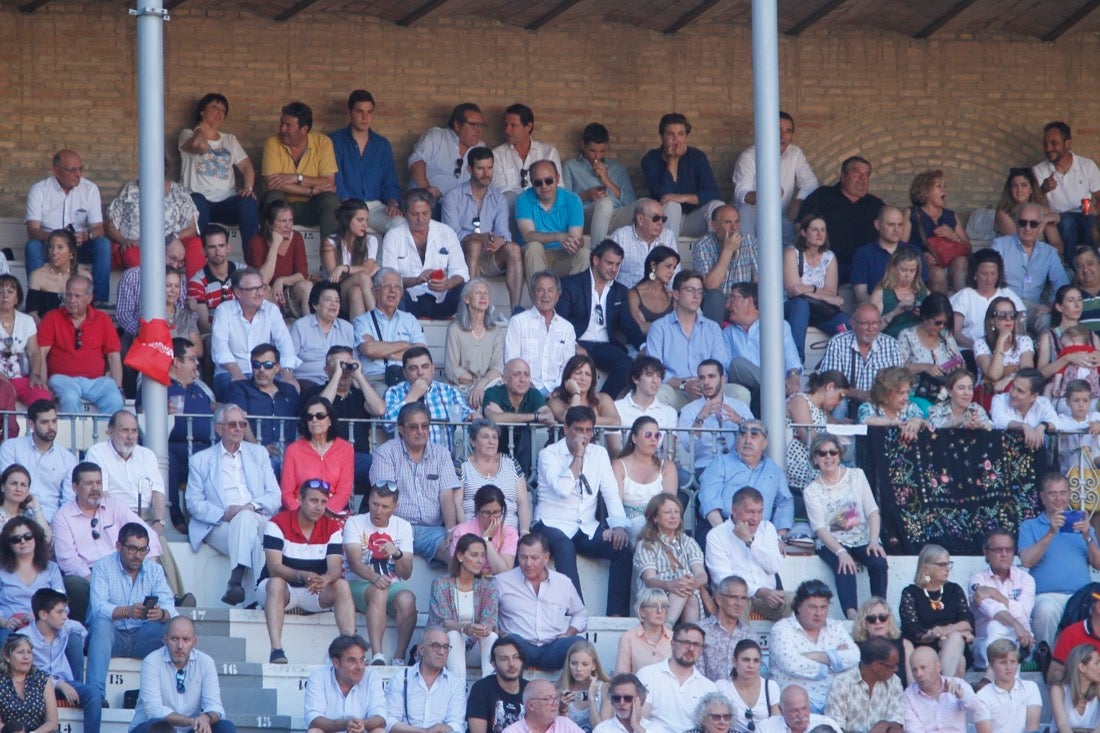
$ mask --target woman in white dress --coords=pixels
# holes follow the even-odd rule
[[[1097,697],[1100,692],[1100,652],[1090,644],[1082,644],[1073,648],[1068,655],[1062,679],[1059,683],[1052,685],[1050,689],[1050,695],[1054,724],[1058,733],[1073,733],[1078,730],[1094,730],[1100,722],[1100,702]]]
[[[776,682],[763,678],[760,672],[762,661],[762,654],[760,645],[752,639],[743,639],[734,647],[733,662],[730,678],[716,681],[717,690],[733,703],[733,718],[730,729],[731,733],[747,733],[755,729],[757,721],[761,721],[771,716],[780,714],[779,707],[780,688]]]
[[[621,499],[630,523],[628,527],[632,542],[636,541],[641,530],[645,524],[645,510],[650,498],[662,492],[675,496],[678,489],[678,476],[674,462],[658,458],[658,449],[662,434],[656,421],[647,415],[635,419],[622,454],[611,464],[618,483]]]

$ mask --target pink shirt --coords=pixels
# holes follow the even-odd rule
[[[516,529],[508,525],[503,525],[495,536],[490,539],[493,545],[501,555],[510,555],[514,557],[517,553],[519,535]],[[472,534],[483,537],[477,518],[456,524],[453,530],[453,537],[451,543],[451,556],[455,554],[458,541],[464,534]],[[483,573],[492,573],[487,555],[483,568]]]

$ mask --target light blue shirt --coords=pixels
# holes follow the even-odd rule
[[[300,362],[295,374],[296,378],[308,380],[323,384],[327,383],[328,378],[325,372],[328,349],[337,345],[350,347],[354,350],[357,344],[354,329],[351,323],[341,318],[336,318],[326,336],[322,332],[315,314],[295,320],[289,330],[296,354]]]
[[[448,724],[454,733],[463,733],[466,728],[465,716],[466,702],[465,680],[454,676],[446,669],[441,670],[430,689],[420,673],[420,664],[413,667],[406,667],[390,678],[386,687],[386,731],[390,731],[396,723],[404,723],[416,727],[427,727],[440,723]]]
[[[376,307],[373,311],[357,316],[353,323],[355,339],[355,349],[365,375],[369,377],[379,377],[385,373],[385,361],[369,359],[363,355],[358,346],[363,343],[364,335],[369,335],[372,339],[388,342],[406,341],[413,344],[426,345],[424,332],[416,317],[405,311],[397,309],[392,318]],[[390,361],[400,365],[401,359]],[[374,326],[377,318],[378,329]]]
[[[1005,278],[1009,287],[1025,301],[1039,302],[1048,280],[1051,286],[1051,298],[1058,288],[1069,283],[1069,279],[1062,263],[1061,257],[1051,245],[1041,241],[1036,242],[1030,258],[1025,255],[1018,235],[1006,235],[994,239],[991,244],[991,248],[999,253],[1004,261]]]
[[[60,569],[56,562],[49,561],[46,570],[37,573],[35,578],[30,585],[25,584],[21,578],[15,573],[0,569],[0,616],[8,617],[21,612],[33,617],[31,609],[31,598],[36,591],[47,587],[62,593],[65,592]]]
[[[177,683],[177,669],[166,647],[161,647],[145,657],[142,662],[138,702],[129,731],[146,722],[160,720],[173,713],[193,718],[203,713],[213,712],[224,719],[225,713],[220,694],[220,685],[214,660],[206,653],[193,648],[182,670],[184,674],[183,683],[185,691],[179,693]],[[189,728],[175,728],[179,732]]]
[[[729,518],[733,496],[744,486],[751,486],[762,493],[764,500],[764,518],[770,520],[778,530],[789,529],[793,526],[794,503],[783,470],[774,462],[764,455],[755,469],[751,468],[735,453],[717,455],[701,474],[699,495],[699,512],[702,517],[717,509],[725,520]]]
[[[455,231],[460,241],[475,231],[473,222],[476,217],[480,223],[479,233],[497,235],[508,241],[512,239],[508,221],[509,210],[507,201],[499,189],[492,185],[486,190],[481,203],[480,211],[472,193],[470,182],[466,181],[447,192],[442,199],[442,221]]]
[[[381,675],[367,668],[361,680],[350,689],[347,695],[343,694],[336,679],[334,668],[330,665],[315,670],[309,675],[305,689],[305,721],[307,728],[312,727],[312,722],[320,717],[338,720],[353,717],[357,718],[384,717],[386,712]]]
[[[731,324],[723,330],[724,338],[732,359],[742,357],[756,365],[761,366],[760,343],[760,322],[758,318],[747,331],[736,324]],[[787,373],[793,370],[802,373],[802,366],[789,324],[783,320],[783,331],[784,363]]]
[[[515,220],[532,220],[535,232],[567,232],[570,227],[583,228],[584,222],[583,206],[580,197],[574,193],[558,186],[554,202],[549,210],[544,209],[539,200],[534,188],[530,188],[517,195],[515,202]],[[542,245],[546,249],[561,249],[560,241]],[[518,238],[522,243],[522,236]]]
[[[52,643],[46,642],[36,624],[32,623],[19,632],[25,634],[30,640],[32,647],[34,667],[41,670],[55,679],[71,682],[75,681],[71,668],[66,655],[66,648],[70,637],[75,633],[83,639],[88,635],[85,627],[75,620],[69,619],[56,634]]]
[[[408,160],[410,170],[415,162],[424,162],[426,167],[425,173],[429,184],[444,194],[461,183],[469,180],[469,172],[464,155],[458,167],[460,173],[455,177],[456,161],[460,159],[458,134],[452,129],[447,127],[433,127],[428,130],[418,139]],[[409,189],[418,187],[417,182],[410,175],[408,185]],[[485,147],[480,140],[474,147]]]
[[[77,464],[77,458],[71,451],[55,442],[46,452],[40,452],[34,442],[33,434],[10,438],[0,445],[0,466],[9,466],[16,462],[29,470],[31,482],[31,492],[37,500],[47,520],[51,522],[58,508],[74,500],[75,496],[71,483],[71,471]]]
[[[698,471],[706,467],[715,455],[730,453],[735,449],[737,432],[727,433],[713,432],[709,431],[689,432],[682,432],[680,440],[690,440],[694,449],[694,468]],[[707,401],[701,397],[683,406],[677,423],[680,428],[689,431]],[[750,407],[737,399],[724,394],[723,401],[744,420],[755,419]],[[733,428],[739,431],[739,426],[725,419],[720,425],[717,416],[712,414],[707,416],[702,422],[702,427],[714,430],[720,428]]]
[[[223,365],[234,361],[246,378],[252,373],[251,360],[251,350],[261,344],[270,343],[278,347],[282,369],[296,369],[299,361],[283,316],[276,305],[265,300],[249,322],[244,317],[239,301],[231,300],[222,303],[218,308],[212,331],[211,342],[212,357],[215,363],[215,375],[228,372]]]
[[[731,361],[730,354],[719,324],[703,316],[701,312],[696,312],[696,321],[689,337],[684,331],[676,311],[674,310],[652,323],[648,335],[646,348],[647,354],[658,359],[666,368],[665,382],[672,378],[686,379],[695,377],[698,365],[705,359],[714,358],[726,369]]]
[[[167,584],[163,569],[155,560],[145,560],[136,577],[132,578],[122,565],[119,552],[117,551],[100,559],[92,568],[91,580],[90,619],[98,617],[110,619],[114,609],[119,606],[129,606],[140,604],[146,596],[155,595],[158,599],[158,607],[164,610],[170,618],[177,615],[173,595]],[[117,619],[112,622],[117,630],[125,630],[137,628],[146,623],[160,623],[136,619]]]
[[[573,193],[580,194],[586,190],[605,185],[595,176],[591,163],[581,155],[563,162],[562,186]],[[614,185],[620,189],[620,194],[617,198],[609,188],[606,197],[610,199],[615,209],[635,203],[636,195],[626,167],[617,161],[604,158],[608,176]],[[585,210],[589,209],[595,202],[582,202]]]
[[[1088,548],[1082,535],[1078,532],[1057,532],[1044,553],[1030,571],[1036,586],[1036,593],[1059,593],[1072,594],[1090,582],[1091,576],[1088,558]],[[1024,521],[1019,527],[1018,547],[1020,553],[1034,545],[1050,530],[1050,521],[1045,513]],[[1095,530],[1089,529],[1093,542],[1097,542]]]

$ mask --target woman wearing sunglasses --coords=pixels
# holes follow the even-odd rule
[[[695,727],[687,733],[728,733],[733,730],[731,723],[734,716],[731,702],[719,692],[709,692],[702,697],[696,707],[692,717],[695,723]]]
[[[879,537],[881,522],[880,513],[864,472],[858,468],[846,468],[840,464],[841,449],[837,439],[828,434],[820,434],[811,442],[811,459],[819,472],[817,478],[805,487],[803,494],[809,524],[821,542],[817,553],[833,571],[841,608],[848,619],[856,618],[857,603],[855,574],[857,561],[867,566],[872,596],[886,597],[888,570],[885,551]]]
[[[281,475],[281,488],[283,507],[294,510],[299,507],[298,490],[306,480],[319,478],[331,486],[327,511],[332,514],[343,514],[348,507],[354,484],[355,451],[351,443],[338,436],[338,417],[333,414],[332,405],[326,397],[316,396],[307,401],[299,420],[298,429],[300,438],[286,448]]]
[[[678,490],[678,476],[674,462],[658,458],[658,452],[662,434],[655,419],[643,415],[635,420],[622,452],[612,464],[613,471],[616,477],[625,512],[630,522],[629,529],[632,541],[636,541],[639,533],[645,525],[645,512],[650,499],[663,492],[674,497]]]
[[[890,641],[898,650],[899,665],[895,672],[904,687],[908,684],[909,657],[914,649],[912,643],[902,637],[898,622],[886,600],[878,596],[871,596],[860,606],[852,626],[852,638],[858,643],[873,637],[882,637]]]
[[[42,529],[37,523],[25,516],[20,516],[8,521],[0,532],[0,645],[11,633],[16,632],[33,621],[31,602],[33,594],[39,589],[48,587],[61,593],[65,591],[59,566],[49,559],[50,549]]]
[[[723,679],[716,682],[717,690],[733,703],[733,718],[731,722],[731,730],[735,733],[748,733],[755,730],[757,721],[761,721],[771,716],[780,714],[779,705],[780,689],[777,683],[761,676],[762,653],[760,645],[752,639],[743,639],[735,646],[733,654],[733,663],[729,680]]]
[[[984,393],[991,400],[992,395],[1007,391],[1017,370],[1034,367],[1034,343],[1028,335],[1017,335],[1017,321],[1020,314],[1013,301],[1005,296],[992,299],[986,311],[984,336],[974,341],[974,354],[979,370],[979,377]],[[987,399],[980,399],[984,407],[988,407]]]
[[[948,297],[940,293],[931,293],[921,304],[919,310],[920,323],[902,331],[898,339],[900,352],[906,368],[912,373],[917,381],[918,392],[916,396],[916,402],[926,409],[938,399],[938,392],[945,385],[947,375],[965,366],[961,351],[954,337],[954,321],[952,307]]]

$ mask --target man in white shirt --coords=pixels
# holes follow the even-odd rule
[[[531,385],[545,396],[560,383],[565,364],[576,352],[576,336],[574,327],[555,310],[560,294],[560,282],[557,275],[549,270],[534,273],[529,281],[533,307],[512,317],[509,321],[505,337],[504,354],[505,363],[518,358],[525,360],[529,366]]]
[[[0,465],[7,467],[13,464],[20,464],[28,470],[31,481],[30,485],[31,493],[47,522],[51,522],[58,508],[74,499],[71,477],[72,470],[77,464],[77,458],[70,450],[56,443],[58,421],[56,404],[48,400],[36,400],[27,407],[27,434],[5,440],[0,446]]]
[[[539,485],[535,524],[531,529],[547,537],[557,570],[571,579],[578,592],[582,593],[576,562],[576,554],[611,560],[608,576],[607,616],[630,616],[629,602],[633,555],[626,527],[628,523],[606,449],[592,442],[596,415],[589,406],[572,406],[566,411],[564,438],[540,451],[538,462]],[[603,496],[608,515],[606,526],[596,519],[597,492]]]
[[[306,682],[304,699],[307,733],[360,733],[383,730],[385,725],[385,709],[382,676],[371,671],[367,663],[368,643],[357,635],[339,635],[329,644],[328,654],[332,664],[313,670]]]
[[[815,730],[820,726],[830,728],[836,733],[841,733],[841,727],[836,721],[824,715],[812,713],[807,691],[799,685],[791,685],[783,689],[779,702],[780,715],[769,717],[760,723],[757,730],[761,733],[806,733],[806,731]]]
[[[1015,374],[1008,394],[994,395],[991,406],[991,420],[995,429],[1004,430],[1020,430],[1023,434],[1024,440],[1029,448],[1036,449],[1042,446],[1047,432],[1053,432],[1063,420],[1057,414],[1049,399],[1041,395],[1044,381],[1041,372],[1033,368],[1021,369]]]
[[[634,387],[620,399],[614,402],[623,426],[631,426],[638,417],[646,416],[656,420],[661,431],[671,431],[677,426],[677,411],[669,405],[657,400],[656,395],[664,381],[665,367],[657,358],[640,354],[631,364],[629,378]]]
[[[697,666],[704,646],[705,632],[695,623],[680,623],[673,629],[672,654],[669,659],[646,666],[639,670],[637,677],[648,690],[648,701],[651,719],[666,731],[687,731],[695,728],[692,716],[698,703],[708,693],[717,691],[716,684],[707,678]]]
[[[463,733],[466,727],[464,717],[466,700],[465,681],[454,676],[445,668],[450,645],[446,632],[441,627],[428,627],[423,633],[419,647],[420,663],[413,667],[406,667],[390,679],[386,687],[385,706],[385,726],[387,733]]]
[[[706,535],[706,563],[711,582],[716,585],[733,574],[745,579],[753,611],[772,619],[779,619],[789,615],[793,593],[777,589],[776,574],[782,561],[779,536],[775,526],[764,518],[764,498],[759,490],[750,486],[744,486],[735,493],[732,501],[730,517]]]
[[[975,639],[973,645],[976,667],[987,667],[986,646],[999,639],[1008,639],[1018,644],[1022,650],[1031,648],[1035,640],[1031,627],[1030,618],[1035,600],[1035,580],[1021,568],[1014,566],[1016,544],[1014,535],[1006,530],[996,529],[986,534],[983,550],[989,567],[972,574],[967,586],[971,592],[971,603],[975,619]]]
[[[643,718],[642,713],[646,701],[647,687],[632,673],[619,673],[612,678],[608,686],[613,715],[594,727],[592,733],[659,733],[660,727],[648,718]]]
[[[1047,160],[1037,163],[1032,169],[1051,208],[1060,214],[1060,220],[1057,226],[1063,242],[1063,256],[1067,262],[1072,262],[1078,245],[1095,246],[1092,232],[1096,219],[1096,209],[1087,214],[1083,210],[1083,201],[1088,200],[1091,208],[1098,205],[1097,195],[1100,191],[1100,170],[1094,161],[1071,152],[1071,131],[1069,125],[1060,121],[1052,121],[1043,127],[1043,147]]]
[[[792,144],[795,128],[793,117],[785,111],[780,111],[779,118],[781,209],[782,214],[783,244],[788,245],[793,242],[795,233],[793,224],[803,200],[818,188],[819,182],[800,147]],[[757,197],[756,192],[757,183],[755,146],[751,145],[742,152],[736,161],[732,179],[736,204],[741,215],[742,231],[751,235],[755,235]]]
[[[656,246],[665,246],[678,253],[678,240],[671,230],[666,228],[667,217],[660,203],[650,198],[640,198],[633,205],[633,223],[616,229],[610,234],[610,238],[619,244],[624,252],[623,262],[615,278],[620,283],[628,288],[633,288],[650,273],[644,272],[644,261]]]
[[[515,197],[521,192],[531,187],[532,174],[531,167],[536,161],[545,160],[553,161],[558,171],[562,169],[560,156],[556,148],[550,144],[533,141],[532,136],[535,120],[533,112],[527,105],[516,103],[506,108],[503,117],[505,142],[493,148],[494,161],[493,184],[503,192],[510,203],[514,203]]]

